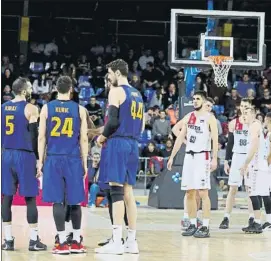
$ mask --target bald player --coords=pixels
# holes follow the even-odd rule
[[[47,246],[41,242],[38,236],[38,214],[36,202],[36,197],[39,193],[36,167],[38,156],[37,146],[38,130],[38,122],[39,113],[37,107],[27,102],[27,99],[31,96],[32,90],[31,82],[24,78],[19,78],[12,84],[12,89],[15,94],[15,98],[7,102],[2,105],[2,175],[2,180],[1,184],[3,197],[2,206],[2,214],[4,237],[4,243],[2,246],[2,250],[14,251],[14,238],[12,235],[12,215],[11,208],[13,199],[19,184],[19,194],[25,198],[27,209],[27,221],[30,227],[30,232],[29,251],[35,251],[46,250]]]
[[[187,195],[185,195],[184,200],[184,213],[183,218],[181,222],[182,229],[184,229],[184,230],[188,228],[190,224],[187,207]],[[181,132],[181,130],[183,126],[183,119],[176,123],[172,129],[173,134],[177,137]],[[205,108],[207,112],[211,112],[214,104],[213,98],[207,97],[205,102],[204,105]],[[198,227],[202,225],[202,223],[200,219],[200,211],[199,211],[201,200],[200,202],[200,198],[198,192],[197,193],[196,197],[197,203],[197,210],[198,208],[197,215],[197,225]]]

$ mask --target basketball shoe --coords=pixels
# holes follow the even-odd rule
[[[102,254],[109,254],[120,255],[124,254],[124,244],[123,246],[122,241],[118,242],[116,242],[112,239],[111,239],[108,244],[105,245],[99,248],[95,248],[95,253]]]
[[[47,246],[41,242],[40,238],[38,236],[36,241],[34,240],[30,240],[29,245],[29,251],[43,251],[47,250]]]
[[[84,247],[82,243],[83,239],[82,235],[81,237],[80,235],[80,242],[75,241],[77,240],[72,240],[72,242],[70,248],[70,252],[73,253],[85,253],[87,252],[85,247]]]
[[[266,222],[262,225],[262,229],[265,231],[271,230],[271,223],[267,222]]]
[[[206,238],[210,237],[209,228],[205,226],[201,226],[201,227],[197,229],[197,230],[193,235],[194,237],[199,238]]]
[[[229,227],[229,218],[228,217],[224,217],[224,218],[219,227],[219,229],[228,229]]]
[[[70,249],[68,244],[66,243],[68,242],[64,242],[63,244],[58,243],[56,244],[55,245],[52,251],[53,254],[67,255],[70,254]]]
[[[186,231],[185,230],[182,234],[182,236],[193,236],[197,230],[197,228],[194,224],[190,224]]]
[[[137,240],[128,240],[128,238],[124,244],[124,251],[125,253],[134,254],[139,254],[139,250]]]
[[[2,250],[9,251],[14,251],[14,238],[13,236],[12,240],[8,240],[4,239],[4,243],[2,245]]]
[[[259,224],[255,222],[253,222],[253,224],[248,226],[248,227],[242,229],[244,232],[249,233],[253,233],[258,234],[263,232],[261,224]]]
[[[242,227],[242,231],[247,232],[253,227],[254,222],[254,218],[252,216],[250,219],[249,217],[248,226],[243,228]]]

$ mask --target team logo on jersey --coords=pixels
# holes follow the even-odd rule
[[[204,123],[204,120],[200,120],[200,123]]]
[[[188,125],[194,125],[196,122],[196,117],[194,113],[191,113],[188,123]]]

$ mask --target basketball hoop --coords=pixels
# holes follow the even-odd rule
[[[233,58],[229,56],[209,56],[208,59],[210,62],[214,71],[215,77],[215,84],[219,87],[226,87],[228,86],[227,81],[228,73],[231,66],[233,62]]]

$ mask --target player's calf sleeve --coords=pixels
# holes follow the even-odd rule
[[[109,214],[112,225],[113,225],[113,218],[112,203],[113,205],[111,195],[110,193],[110,190],[106,190],[106,194],[108,201],[108,206]]]
[[[264,203],[266,214],[271,214],[271,197],[269,196],[263,196],[262,198]]]
[[[65,207],[66,213],[65,218],[65,222],[70,222],[71,218],[71,206],[70,205],[66,205]]]
[[[28,224],[34,224],[38,223],[38,214],[36,202],[36,197],[25,197],[25,201],[27,206],[27,220]]]
[[[58,232],[65,231],[65,206],[61,203],[54,203],[53,206],[53,213],[54,219],[56,226],[56,228]]]
[[[2,218],[3,222],[11,222],[12,220],[12,214],[11,209],[13,198],[13,196],[9,196],[5,195],[3,196],[2,207]]]
[[[250,196],[251,202],[252,202],[253,210],[255,211],[260,210],[260,200],[258,196]]]
[[[73,228],[74,229],[76,230],[81,229],[82,212],[81,207],[80,205],[72,205],[71,208],[71,217]]]
[[[128,227],[129,226],[127,214],[127,209],[125,205],[125,211],[124,218],[125,226]]]
[[[118,202],[119,201],[123,201],[124,199],[124,188],[120,186],[110,186],[110,192],[112,200],[112,203]]]

